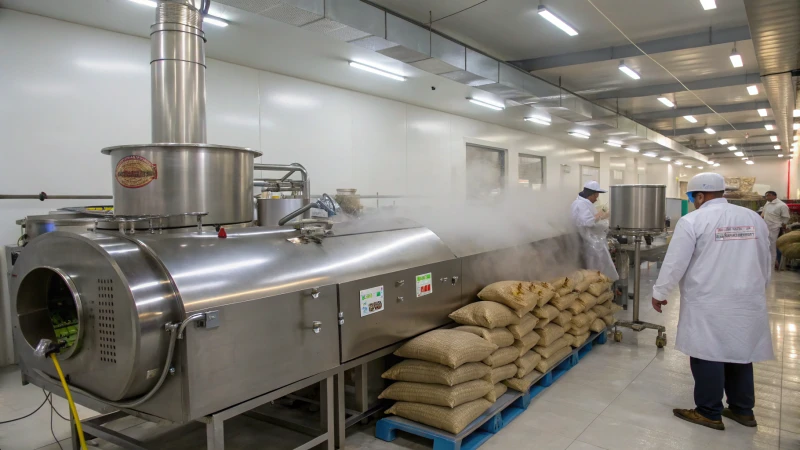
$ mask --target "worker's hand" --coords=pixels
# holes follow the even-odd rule
[[[662,305],[666,305],[668,303],[667,300],[660,301],[654,298],[652,298],[652,305],[655,310],[660,313],[662,313]]]

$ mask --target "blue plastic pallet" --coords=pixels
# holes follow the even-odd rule
[[[522,393],[510,390],[500,398],[481,416],[456,435],[400,417],[387,417],[379,420],[376,425],[376,437],[385,441],[390,442],[396,439],[396,434],[398,430],[433,440],[433,450],[473,450],[477,448],[510,423],[527,409],[532,399],[538,395],[578,363],[593,347],[593,342],[601,345],[607,342],[606,328],[599,333],[592,334],[583,345],[577,348],[549,371],[533,383],[528,392]]]

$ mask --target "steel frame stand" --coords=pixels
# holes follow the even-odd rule
[[[663,348],[667,342],[666,330],[664,326],[639,320],[640,302],[641,255],[640,255],[642,239],[642,235],[636,235],[634,238],[634,291],[632,321],[616,321],[613,326],[614,328],[614,340],[620,342],[622,338],[622,332],[617,329],[619,327],[628,328],[636,332],[639,332],[646,329],[652,329],[657,330],[656,345],[659,348]]]

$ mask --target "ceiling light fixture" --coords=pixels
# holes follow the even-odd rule
[[[203,22],[223,28],[229,26],[228,22],[225,21],[219,18],[208,15],[207,15],[203,17]]]
[[[629,145],[624,145],[622,148],[630,152],[638,153],[640,151],[637,147],[627,146]]]
[[[675,161],[674,163],[675,165],[679,165],[680,166],[684,164],[680,161]]]
[[[530,117],[525,117],[524,120],[538,124],[547,126],[551,125],[551,119],[543,117],[537,116],[532,116]]]
[[[674,107],[675,106],[674,103],[667,98],[665,97],[658,97],[658,101],[670,108]]]
[[[716,133],[716,131],[712,128],[708,127],[703,130],[708,134],[712,134],[712,135]]]
[[[738,68],[739,67],[743,67],[743,62],[742,57],[738,52],[734,45],[734,48],[731,53],[729,58],[733,66],[734,67]]]
[[[657,154],[653,152],[647,152],[642,155],[646,157],[650,157],[652,158],[657,157]]]
[[[776,135],[772,135],[771,134],[770,139],[772,142],[776,142],[778,141],[778,137]]]
[[[785,155],[781,154],[776,155],[780,158],[781,158]]]
[[[748,90],[749,95],[754,96],[752,95],[757,95],[759,91],[757,85],[751,85],[747,87],[747,92]]]
[[[622,147],[622,142],[620,141],[611,140],[607,140],[603,142],[605,143],[603,144],[614,147]]]
[[[794,123],[793,126],[793,130],[800,130],[800,123]]]
[[[688,168],[692,168],[694,166],[690,165],[687,165],[684,167]]]
[[[671,161],[671,158],[667,157],[663,157],[659,158],[661,161],[665,161],[667,162]]]
[[[765,127],[766,130],[770,131],[774,129],[774,126],[771,124],[766,124]]]
[[[375,74],[379,75],[398,81],[405,81],[405,77],[380,69],[357,62],[351,61],[349,64],[351,67],[366,71]]]
[[[740,159],[746,161],[750,159],[747,157],[743,157]]]
[[[751,160],[747,160],[746,163],[746,164],[751,165],[755,164],[753,163],[755,162]]]
[[[471,98],[467,98],[468,101],[474,104],[498,111],[502,110],[505,108],[502,106],[498,105]]]
[[[728,148],[729,151],[733,151],[737,150],[737,147],[734,145],[730,146]]]
[[[744,156],[744,153],[740,151],[734,152],[735,156],[740,157]]]
[[[716,9],[716,5],[715,0],[700,0],[701,6],[702,6],[704,10],[709,10]]]
[[[728,144],[728,141],[724,139],[720,139],[719,141],[718,139],[718,143],[721,145],[724,145]]]
[[[800,109],[796,109],[794,110],[793,111],[793,117],[800,117]]]
[[[719,167],[720,165],[720,163],[715,163],[714,162],[713,167]]]
[[[135,3],[155,8],[157,6],[157,2],[156,1],[148,0],[129,0]]]
[[[696,168],[701,170],[705,168],[702,166],[699,166]]]
[[[685,115],[687,116],[683,116],[683,118],[691,123],[697,123],[697,119],[691,115]]]
[[[620,71],[621,71],[633,79],[636,80],[640,79],[641,77],[638,72],[637,72],[629,67],[625,64],[624,65],[624,60],[621,60],[619,65],[618,67]]]
[[[781,146],[779,145],[775,145],[772,147],[776,150],[780,150],[781,148]]]
[[[579,131],[569,131],[568,134],[574,137],[576,137],[584,139],[589,139],[591,135],[587,132],[578,130]]]
[[[579,33],[573,28],[551,12],[544,6],[540,5],[538,9],[538,14],[557,27],[566,33],[570,36],[575,36]]]
[[[758,114],[762,117],[766,117],[767,115],[767,110],[763,108],[757,110]]]

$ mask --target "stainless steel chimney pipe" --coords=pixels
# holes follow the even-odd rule
[[[204,34],[202,27],[202,0],[159,0],[156,10],[156,22],[151,27],[151,97],[152,143],[206,143],[206,104]]]

